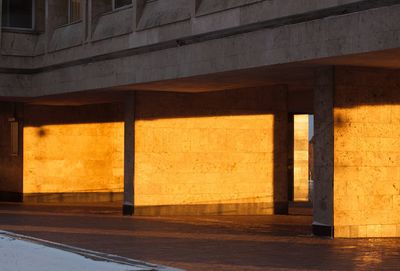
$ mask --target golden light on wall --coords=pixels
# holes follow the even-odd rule
[[[36,127],[24,127],[24,137],[24,193],[97,192],[123,192],[123,123],[84,123],[82,124],[59,124]]]
[[[365,105],[347,108],[335,108],[334,112],[335,122],[334,161],[335,165],[334,170],[334,206],[335,236],[340,237],[391,237],[398,236],[400,221],[399,210],[400,195],[400,157],[399,153],[400,145],[400,106],[392,104],[384,104],[380,105]]]
[[[173,118],[153,120],[140,120],[136,122],[135,188],[136,194],[135,204],[139,206],[170,205],[180,205],[234,203],[264,203],[273,201],[274,153],[273,141],[274,129],[274,116],[269,114],[262,115],[248,115],[197,117]]]
[[[135,206],[231,204],[269,204],[269,209],[262,209],[266,213],[271,213],[274,199],[274,151],[274,115],[270,114],[253,115],[165,118],[150,120],[137,120],[135,126]],[[89,123],[87,124],[55,124],[24,128],[24,193],[69,193],[92,192],[123,192],[123,123]]]

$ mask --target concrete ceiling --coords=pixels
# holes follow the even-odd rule
[[[104,89],[35,98],[24,101],[32,104],[55,105],[76,105],[117,102],[123,101],[126,92],[135,90],[142,91],[153,91],[186,92],[191,93],[255,87],[262,86],[287,85],[290,91],[312,91],[313,75],[315,69],[322,66],[332,66],[330,65],[343,66],[375,67],[391,69],[400,69],[400,49],[394,49],[385,51],[314,60],[297,63],[254,68],[250,69],[234,71],[184,78],[131,85],[121,86],[108,89]]]

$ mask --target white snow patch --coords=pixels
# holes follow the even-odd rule
[[[50,247],[34,242],[26,241],[16,238],[5,233],[0,232],[0,270],[5,271],[89,271],[142,271],[157,270],[157,268],[147,266],[124,264],[113,262],[106,259],[94,259],[60,249]],[[158,270],[168,271],[177,270],[175,269],[163,267]]]

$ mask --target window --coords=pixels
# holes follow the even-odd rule
[[[34,18],[33,14],[34,10],[34,0],[2,0],[2,26],[8,28],[33,29],[34,23]]]
[[[130,5],[132,4],[132,0],[113,0],[113,9],[117,9],[120,8],[124,6]]]
[[[81,20],[81,1],[79,0],[68,0],[68,23],[72,23]]]

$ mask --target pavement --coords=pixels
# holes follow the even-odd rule
[[[26,236],[3,231],[0,231],[0,269],[3,271],[62,271],[80,270],[78,271],[183,271],[177,269],[136,261],[131,259],[78,248]]]
[[[188,270],[248,270],[252,271],[265,270],[400,270],[400,238],[370,239],[328,239],[313,237],[311,233],[311,215],[273,216],[215,216],[121,217],[119,206],[39,205],[15,204],[0,204],[0,229],[85,249]]]

